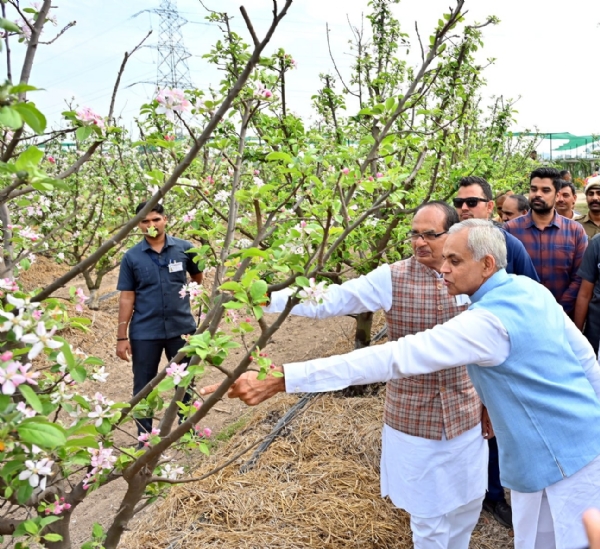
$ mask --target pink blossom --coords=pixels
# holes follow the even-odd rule
[[[380,178],[384,177],[383,173],[379,172],[376,173],[376,178]]]
[[[159,90],[156,99],[160,106],[155,111],[159,114],[164,114],[171,121],[175,121],[175,112],[182,113],[190,110],[192,104],[185,98],[184,91],[179,89],[172,89],[164,88],[166,89]]]
[[[172,363],[166,370],[167,375],[172,376],[174,381],[175,385],[179,384],[180,382],[186,374],[187,363],[178,364]]]
[[[38,385],[36,379],[40,376],[40,372],[38,372],[31,370],[32,366],[29,362],[26,364],[22,364],[19,368],[25,380],[25,382],[31,385]]]
[[[253,173],[254,173],[255,176],[259,176],[260,175],[260,171],[257,169],[255,169]]]
[[[37,309],[32,312],[32,317],[35,319],[33,320],[39,321],[41,318],[43,314],[42,310]]]
[[[256,91],[255,94],[262,98],[267,99],[271,98],[273,95],[272,91],[268,89],[261,82],[257,83]]]
[[[164,135],[164,139],[167,141],[173,141],[175,140],[175,136],[173,135]]]
[[[6,395],[11,395],[15,393],[16,387],[26,382],[26,378],[22,373],[20,368],[21,364],[15,361],[4,367],[0,367],[0,384],[2,384],[2,393]]]
[[[25,403],[26,402],[19,402],[16,407],[17,410],[23,414],[26,418],[30,418],[35,416],[36,412],[32,409],[27,407]]]
[[[196,410],[199,410],[201,408],[202,404],[203,403],[197,400],[193,402],[192,405]]]
[[[56,160],[53,156],[49,155],[47,158],[48,162],[52,163],[53,164],[57,163],[56,162]]]
[[[341,170],[342,174],[347,175],[348,175],[350,171],[349,168],[346,167]]]
[[[203,433],[203,435],[207,438],[208,438],[212,435],[212,431],[211,429],[207,427],[208,428],[204,428]]]
[[[13,356],[13,353],[10,351],[6,351],[0,355],[0,361],[5,362],[12,360]]]
[[[100,129],[104,129],[105,123],[102,117],[93,111],[88,107],[83,107],[76,110],[76,117],[79,121],[85,125],[97,125]]]

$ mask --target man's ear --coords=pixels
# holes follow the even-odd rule
[[[496,259],[491,255],[489,254],[483,257],[484,272],[483,273],[485,277],[489,277],[493,275],[496,271]]]
[[[494,201],[490,201],[486,203],[488,204],[487,205],[488,216],[489,218],[492,214],[494,209]]]

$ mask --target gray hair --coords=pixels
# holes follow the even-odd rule
[[[506,267],[507,263],[507,257],[506,240],[505,236],[501,230],[493,225],[490,221],[479,219],[469,219],[452,226],[449,230],[449,234],[454,234],[464,230],[468,230],[467,247],[476,261],[479,261],[487,255],[491,255],[495,260],[496,264],[498,270]]]

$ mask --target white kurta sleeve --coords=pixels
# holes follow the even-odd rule
[[[299,392],[321,392],[341,389],[351,385],[361,385],[428,373],[467,364],[475,364],[486,367],[499,365],[505,361],[510,351],[510,343],[507,331],[498,318],[487,310],[475,309],[462,313],[445,323],[428,330],[382,345],[365,348],[343,355],[284,365],[286,391],[290,393]]]
[[[350,314],[356,314],[366,312],[374,312],[382,309],[387,312],[392,306],[392,290],[391,271],[389,265],[385,264],[366,275],[348,281],[340,285],[329,285],[327,295],[327,300],[320,305],[300,304],[294,307],[291,314],[319,319]],[[293,292],[288,289],[275,292],[271,295],[270,304],[263,310],[268,313],[278,313],[284,310],[289,296]]]
[[[581,364],[584,371],[597,396],[600,400],[600,367],[597,361],[592,347],[589,342],[572,321],[565,313],[565,333],[568,341],[573,351]]]

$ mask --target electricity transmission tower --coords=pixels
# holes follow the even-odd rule
[[[191,55],[185,47],[181,29],[188,21],[177,12],[176,0],[161,0],[160,7],[150,11],[159,15],[159,31],[158,42],[155,47],[158,53],[157,78],[156,83],[158,88],[172,88],[187,89],[192,88],[189,68],[187,60]]]

